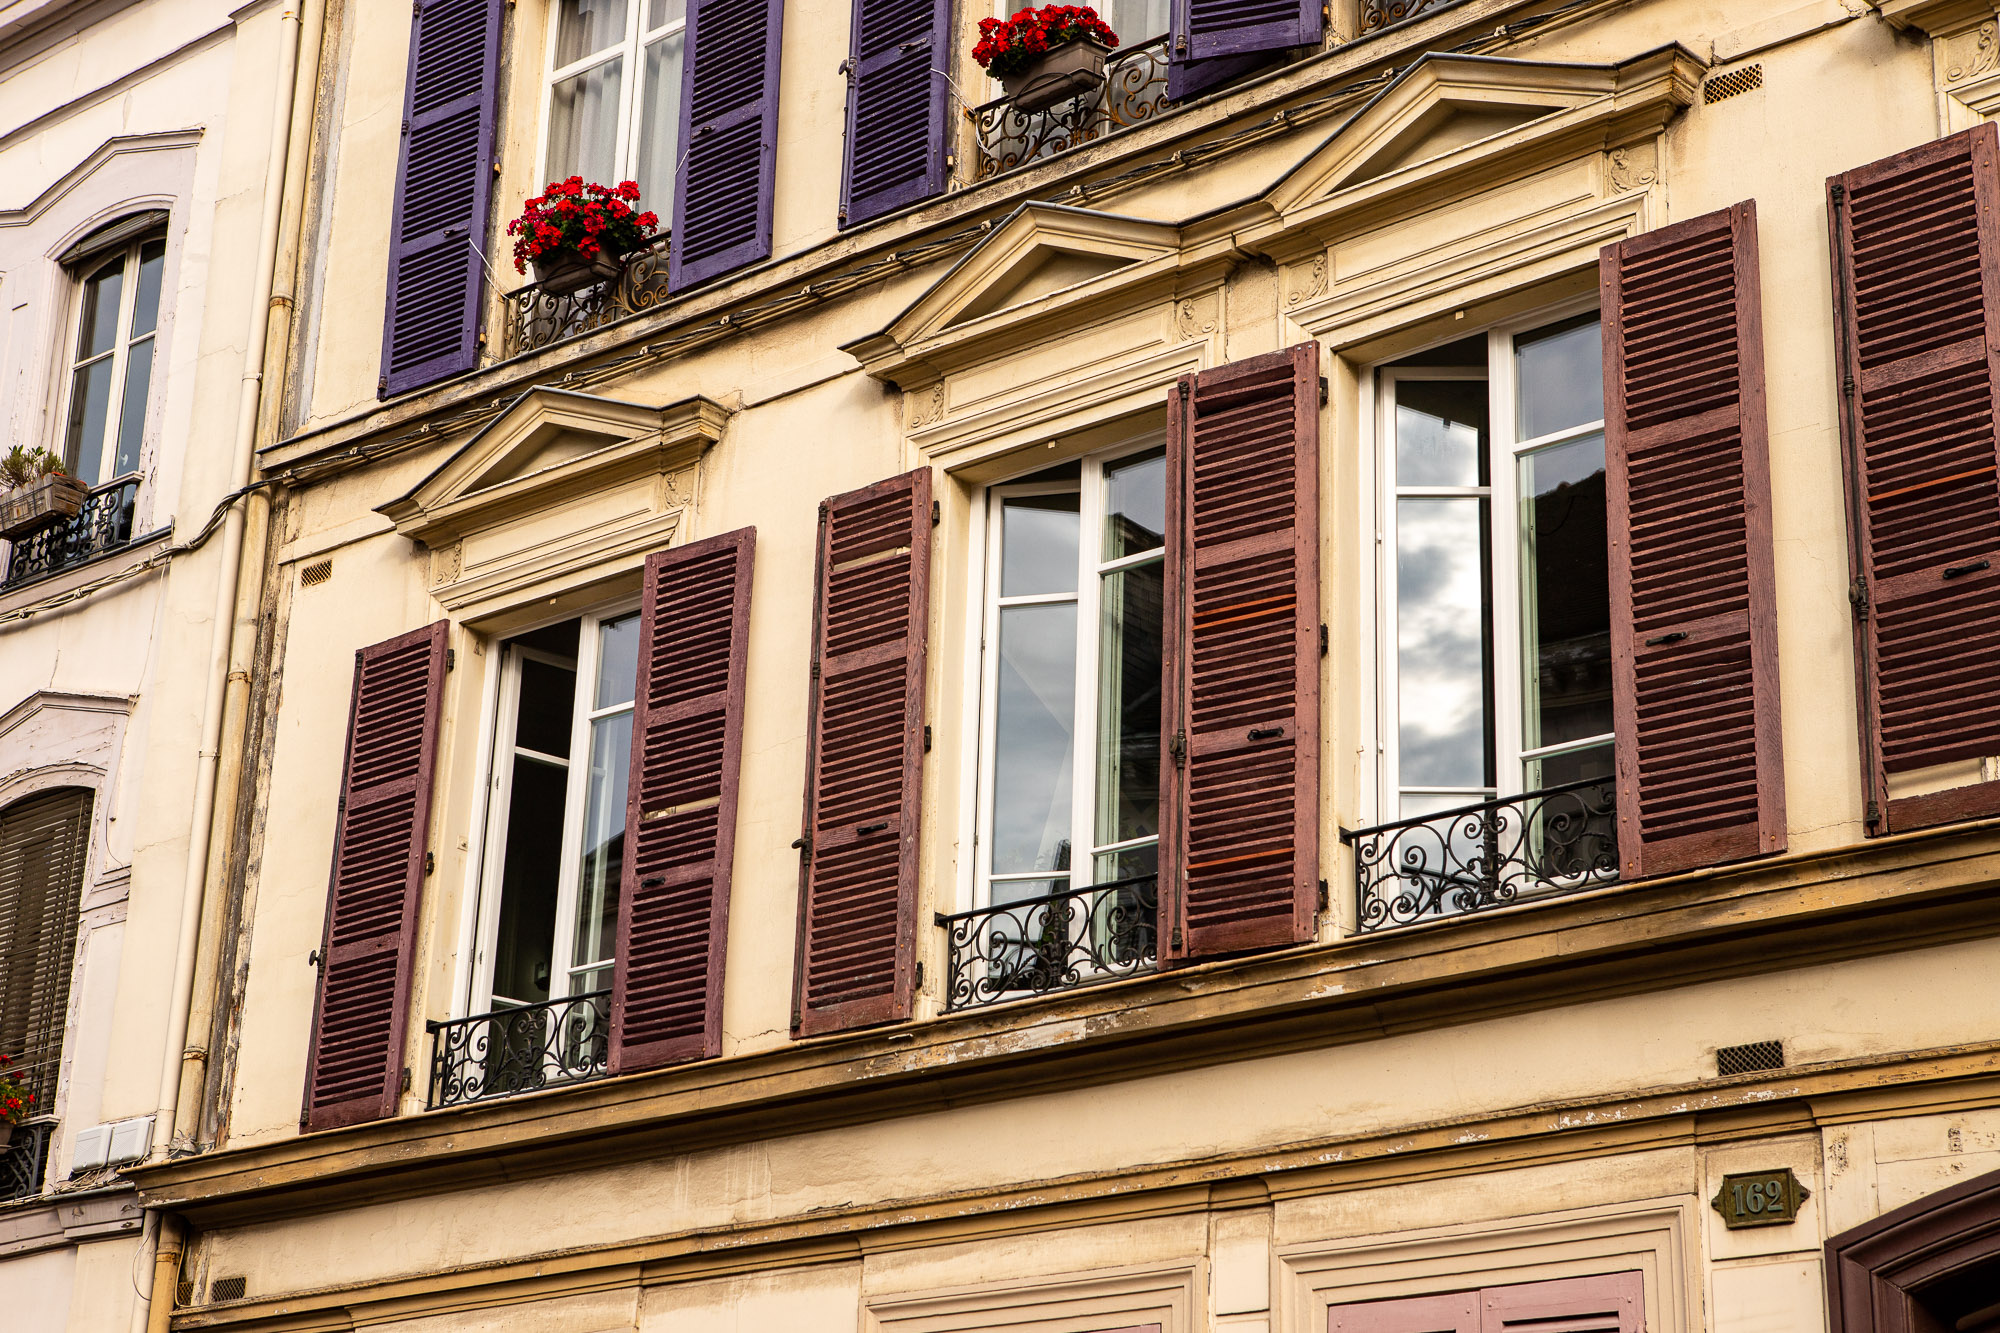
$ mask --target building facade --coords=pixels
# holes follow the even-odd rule
[[[1040,109],[993,97],[971,54],[983,8],[927,3],[420,0],[413,11],[308,0],[310,87],[277,399],[255,463],[273,507],[236,802],[216,909],[199,1152],[128,1169],[178,1271],[155,1326],[287,1330],[1401,1331],[1991,1328],[2000,1317],[2000,999],[1995,993],[2000,718],[1989,667],[2000,625],[2000,233],[1994,5],[1952,0],[1719,7],[1681,0],[1127,4],[1103,80]],[[551,180],[636,181],[664,236],[575,291],[510,270],[508,220]]]

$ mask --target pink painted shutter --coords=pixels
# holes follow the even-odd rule
[[[1328,1333],[1481,1333],[1479,1292],[1461,1292],[1452,1294],[1356,1303],[1329,1307]]]
[[[1481,1333],[1645,1333],[1643,1276],[1636,1271],[1615,1274],[1563,1279],[1491,1288],[1481,1291]]]
[[[1745,203],[1605,247],[1601,260],[1620,873],[1630,879],[1776,852],[1787,846],[1755,207]]]
[[[503,0],[420,0],[413,23],[395,197],[391,221],[387,298],[379,396],[388,397],[476,367],[478,360],[486,234],[493,177],[495,113]]]
[[[1324,0],[1176,0],[1173,7],[1168,96],[1174,100],[1198,95],[1290,48],[1319,46],[1324,36]]]
[[[1840,332],[1858,668],[1871,832],[1893,832],[2000,813],[2000,782],[1980,781],[1974,765],[2000,748],[2000,513],[2000,448],[1995,387],[2000,365],[2000,134],[1989,123],[1829,180],[1837,328]],[[1955,763],[1970,770],[1959,786],[1890,799],[1889,778]]]
[[[1163,768],[1160,900],[1170,958],[1187,958],[1291,944],[1313,936],[1318,895],[1319,634],[1317,489],[1318,347],[1309,343],[1182,378],[1171,401],[1169,438],[1163,730],[1174,761]]]
[[[908,1018],[914,993],[916,892],[919,847],[931,518],[930,474],[922,469],[826,501],[821,508],[808,745],[808,765],[794,1025],[801,1036]]]
[[[447,663],[447,623],[441,621],[358,652],[310,1045],[302,1125],[311,1132],[393,1115],[401,1083],[409,979],[423,878],[427,872],[427,838],[443,684]]]
[[[608,1063],[614,1074],[719,1054],[722,995],[737,803],[748,623],[755,531],[748,528],[649,556],[645,570]]]
[[[770,255],[783,0],[689,0],[681,114],[685,147],[675,183],[669,285],[678,290]]]
[[[845,153],[840,226],[854,225],[939,193],[945,185],[947,83],[941,65],[948,57],[946,38],[950,30],[951,0],[854,0],[851,51],[847,64],[848,84]]]

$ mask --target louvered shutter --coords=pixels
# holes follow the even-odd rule
[[[612,1012],[610,1067],[614,1073],[718,1054],[739,769],[748,620],[755,531],[745,529],[651,555],[645,569]]]
[[[1490,1287],[1481,1290],[1330,1306],[1328,1333],[1644,1333],[1644,1279],[1638,1271]]]
[[[849,59],[844,173],[839,225],[852,226],[940,192],[945,186],[946,121],[945,37],[950,31],[951,0],[853,0],[853,37]]]
[[[676,290],[768,256],[771,248],[776,131],[779,89],[782,0],[689,0],[681,124],[687,127],[684,155],[677,174],[673,210],[670,283]]]
[[[1859,609],[1856,637],[1874,833],[2000,813],[2000,782],[1982,781],[1979,763],[2000,750],[2000,489],[1996,482],[1996,367],[2000,365],[2000,188],[1996,181],[1996,127],[1988,124],[1829,180],[1835,286],[1846,399],[1843,426]],[[1889,798],[1890,779],[1954,763],[1940,790]]]
[[[1172,61],[1204,61],[1221,57],[1273,53],[1296,47],[1319,45],[1323,37],[1324,0],[1174,0]]]
[[[386,397],[477,367],[487,224],[493,175],[493,140],[503,0],[421,0],[413,22],[395,199],[391,222],[386,316],[379,393]]]
[[[1481,1333],[1481,1311],[1478,1291],[1339,1305],[1329,1308],[1328,1333]]]
[[[426,860],[432,782],[446,657],[447,623],[440,622],[358,652],[310,1047],[303,1124],[308,1131],[348,1125],[393,1114],[401,1078],[408,981]]]
[[[80,903],[88,855],[92,795],[88,790],[64,789],[24,799],[0,811],[0,1051],[16,1062],[7,1068],[35,1098],[30,1115],[54,1113],[68,1013],[69,988],[75,966]]]
[[[930,473],[920,470],[827,500],[821,507],[801,902],[794,1016],[795,1031],[807,1035],[905,1018],[910,1014],[913,991],[931,520]]]
[[[1310,343],[1180,379],[1172,399],[1169,437],[1163,729],[1174,761],[1163,769],[1160,902],[1169,929],[1167,956],[1183,958],[1289,944],[1312,937],[1318,893],[1319,632],[1317,490],[1318,348]]]
[[[1778,851],[1786,846],[1768,462],[1755,209],[1748,202],[1605,248],[1601,261],[1620,873],[1632,879]]]

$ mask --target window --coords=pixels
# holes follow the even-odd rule
[[[502,648],[499,716],[489,797],[483,966],[474,1001],[476,1010],[502,1010],[603,991],[612,984],[640,616],[635,611],[569,620],[508,641]]]
[[[1067,890],[1155,875],[1159,826],[1162,631],[1166,469],[1164,449],[1156,445],[1111,457],[1089,458],[991,489],[982,657],[980,806],[976,881],[980,906],[1028,902]]]
[[[645,208],[670,217],[679,149],[679,121],[686,33],[686,0],[557,0],[552,20],[543,180],[561,180],[573,175],[609,184],[631,178],[639,185]]]
[[[1165,35],[1171,27],[1172,0],[1102,0],[1092,6],[1120,38],[1120,50]],[[995,0],[994,15],[1005,20],[1025,8],[1034,7],[1023,0]]]
[[[1605,467],[1599,326],[1594,314],[1522,331],[1499,330],[1381,369],[1382,464],[1382,819],[1400,819],[1612,773],[1612,693]]]
[[[66,468],[92,486],[138,471],[145,429],[156,338],[166,246],[163,237],[137,240],[121,249],[92,256],[83,267],[69,378],[69,397],[62,453]]]

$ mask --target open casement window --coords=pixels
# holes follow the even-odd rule
[[[796,1035],[810,1035],[908,1018],[914,996],[915,938],[932,521],[930,473],[922,469],[823,502],[820,515],[808,733],[807,780],[793,1024]]]
[[[1402,841],[1418,849],[1426,875],[1406,881],[1413,903],[1390,924],[1478,909],[1536,889],[1585,883],[1615,867],[1608,786],[1613,770],[1613,698],[1604,429],[1597,316],[1587,313],[1491,330],[1379,369],[1379,685],[1380,817],[1384,824],[1436,816]],[[1467,812],[1486,802],[1508,802],[1513,814]],[[1561,817],[1563,837],[1551,836],[1544,810]]]
[[[310,1132],[392,1115],[402,1080],[405,1019],[421,889],[428,867],[428,830],[443,681],[447,666],[447,623],[441,622],[356,652],[356,666],[324,934],[318,956],[318,982],[311,1035],[302,1126]]]
[[[686,146],[679,161],[672,205],[671,286],[677,290],[769,256],[771,247],[783,0],[687,0],[686,73],[682,81],[680,119]]]
[[[1172,26],[1168,94],[1176,100],[1204,93],[1294,48],[1319,46],[1324,32],[1324,0],[1172,0]]]
[[[953,54],[949,40],[952,0],[854,0],[850,54],[843,68],[848,78],[844,173],[839,226],[851,226],[939,193],[946,184],[948,82],[944,66]]]
[[[69,989],[75,962],[79,910],[87,863],[92,796],[87,790],[66,789],[29,797],[0,810],[0,1050],[16,1062],[6,1068],[34,1098],[23,1119],[54,1114],[68,1012]]]
[[[1606,247],[1601,264],[1609,467],[1612,641],[1617,726],[1619,860],[1627,879],[1780,851],[1786,843],[1771,524],[1755,208],[1745,203]]]
[[[2000,371],[2000,133],[1989,123],[1829,180],[1835,302],[1842,368],[1857,662],[1870,832],[1885,833],[2000,813],[2000,592],[2000,440],[1996,439],[1996,371]]]
[[[379,396],[388,397],[476,367],[478,363],[488,215],[494,171],[494,130],[501,28],[507,0],[420,0],[415,6],[390,238],[388,284]]]
[[[1638,1271],[1510,1285],[1445,1294],[1338,1305],[1329,1308],[1328,1333],[1644,1333],[1644,1279]]]
[[[71,268],[78,281],[77,310],[69,360],[68,397],[60,456],[69,473],[92,487],[140,471],[147,419],[166,254],[165,235],[155,231],[133,237],[111,249],[98,248]]]
[[[541,180],[562,181],[575,174],[586,181],[614,185],[630,178],[641,190],[641,208],[669,217],[681,139],[679,133],[688,0],[559,0],[550,10],[546,68],[546,109]]]
[[[1156,960],[1167,465],[1164,446],[1155,440],[1059,466],[988,490],[980,688],[980,753],[974,908],[1011,908],[981,927],[983,976],[958,979],[990,998],[1122,974]]]
[[[1291,944],[1312,938],[1319,896],[1318,803],[1320,632],[1317,438],[1321,396],[1317,344],[1310,343],[1181,378],[1170,397],[1165,542],[1162,727],[1171,761],[1162,766],[1160,904],[1168,958],[1190,958]]]

